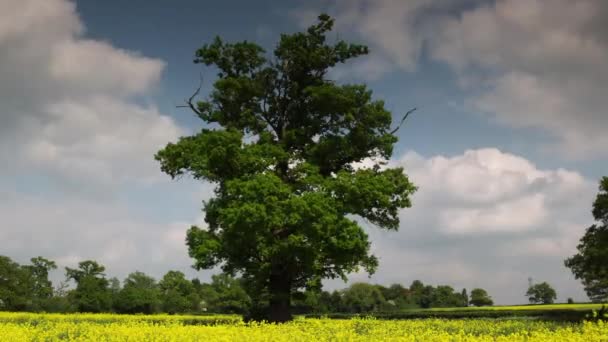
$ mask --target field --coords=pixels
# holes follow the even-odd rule
[[[584,310],[599,310],[605,304],[591,303],[578,303],[576,304],[551,304],[529,305],[500,306],[482,307],[470,307],[448,308],[432,308],[426,310],[433,311],[466,311],[470,310],[479,311],[499,311],[528,310],[575,310],[579,311]]]
[[[447,320],[443,319],[387,320],[360,318],[342,320],[299,318],[290,323],[281,325],[252,323],[243,323],[237,316],[221,315],[200,316],[136,315],[90,314],[48,314],[0,313],[0,341],[186,341],[389,341],[608,341],[608,323],[600,322],[569,323],[550,321],[519,319],[496,320],[482,319]]]

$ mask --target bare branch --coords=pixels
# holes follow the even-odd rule
[[[390,134],[393,134],[397,132],[401,127],[404,122],[410,114],[414,112],[414,111],[418,109],[415,106],[414,108],[408,111],[401,120],[399,124],[395,129],[390,132]]]
[[[202,116],[202,113],[198,110],[193,102],[196,96],[198,96],[202,87],[203,81],[203,77],[201,72],[200,77],[199,85],[195,91],[186,102],[186,104],[184,105],[179,105],[175,107],[180,108],[189,108],[197,114],[197,115]]]

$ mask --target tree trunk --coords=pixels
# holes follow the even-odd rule
[[[270,294],[268,318],[270,322],[280,323],[289,321],[292,319],[291,310],[291,280],[288,272],[283,271],[279,272],[275,266],[273,272],[270,276],[269,290]]]

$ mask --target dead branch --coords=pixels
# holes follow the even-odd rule
[[[186,103],[187,104],[175,106],[178,108],[189,108],[197,114],[197,115],[202,116],[202,113],[198,110],[193,102],[196,96],[198,96],[202,87],[203,81],[203,77],[201,72],[200,77],[199,85],[195,91],[186,102]]]
[[[397,132],[401,127],[404,122],[410,114],[414,112],[414,111],[418,109],[415,106],[414,108],[408,111],[401,120],[399,124],[395,129],[390,132],[390,134],[393,134]]]

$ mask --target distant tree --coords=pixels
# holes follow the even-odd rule
[[[344,311],[343,297],[342,292],[335,290],[331,293],[330,297],[330,301],[331,305],[330,306],[330,312],[339,312]]]
[[[532,285],[527,289],[526,295],[531,303],[535,304],[538,303],[548,304],[552,304],[557,297],[556,292],[546,281],[541,283]]]
[[[466,288],[463,288],[461,293],[462,303],[463,303],[462,306],[467,307],[469,304],[469,297],[467,293]]]
[[[128,275],[123,282],[123,286],[118,295],[118,299],[115,303],[115,306],[118,312],[131,314],[136,313],[151,314],[160,311],[160,290],[154,278],[151,277],[142,272],[137,271]]]
[[[109,279],[108,280],[108,289],[110,293],[112,309],[113,307],[114,309],[119,299],[118,297],[119,295],[121,290],[121,286],[120,281],[117,277],[113,277]]]
[[[29,272],[7,256],[0,256],[0,310],[17,311],[25,310],[31,307],[32,303],[31,280]]]
[[[105,277],[105,267],[92,260],[87,260],[79,263],[78,268],[74,269],[66,267],[66,279],[75,281],[77,285],[75,290],[71,293],[71,297],[79,312],[106,312],[111,309],[112,301],[112,294],[109,288],[109,282]]]
[[[486,290],[480,288],[476,288],[471,291],[470,300],[470,304],[477,306],[488,306],[493,305],[493,301],[489,295],[488,294]]]
[[[574,300],[570,297],[567,299],[567,303],[570,304],[574,304]]]
[[[61,281],[57,287],[53,289],[53,295],[47,300],[43,309],[48,312],[59,313],[64,313],[73,312],[77,311],[76,303],[71,300],[70,295],[69,285],[67,281]]]
[[[322,313],[338,312],[337,311],[332,301],[332,296],[330,292],[326,291],[322,291],[319,295],[317,303],[317,306],[313,308],[313,312]]]
[[[426,285],[418,296],[418,300],[417,304],[422,308],[430,308],[435,300],[434,296],[435,292],[435,288],[431,285]]]
[[[454,291],[454,289],[450,286],[444,285],[440,285],[435,288],[432,297],[431,307],[459,307],[463,306],[463,302],[461,294]]]
[[[184,273],[177,271],[168,271],[159,283],[159,287],[161,291],[161,298],[163,311],[171,314],[180,313],[185,313],[198,311],[200,307],[200,296],[196,293],[193,283],[186,279]]]
[[[49,274],[51,270],[58,269],[55,262],[44,258],[40,256],[30,259],[31,265],[23,266],[29,273],[31,277],[31,291],[34,298],[40,301],[48,300],[53,294],[53,287],[52,283],[49,279]]]
[[[365,313],[375,311],[380,307],[385,304],[385,300],[381,292],[378,287],[367,283],[355,283],[343,291],[342,298],[343,305],[346,307],[349,312],[358,313]]]
[[[382,293],[387,302],[392,305],[392,309],[396,310],[400,310],[412,307],[412,303],[410,300],[410,290],[404,287],[400,284],[393,284],[388,287],[381,287]],[[386,308],[391,308],[390,306]]]
[[[414,280],[411,284],[409,288],[410,296],[410,300],[415,304],[420,307],[422,307],[421,303],[424,302],[428,302],[422,299],[422,294],[425,287],[425,285],[419,280]],[[430,305],[430,302],[427,304]]]
[[[49,310],[48,306],[49,302],[53,295],[53,287],[52,283],[49,279],[49,272],[52,270],[57,268],[56,263],[52,261],[39,256],[40,257],[30,258],[31,264],[22,266],[28,275],[29,279],[28,283],[30,287],[29,292],[30,300],[32,304],[30,309],[36,311],[42,310],[47,311]]]
[[[213,299],[209,300],[210,304],[214,308],[214,312],[225,313],[235,313],[242,314],[246,312],[251,304],[251,301],[248,295],[245,291],[239,279],[234,278],[227,274],[221,274],[213,275],[210,286],[215,295]]]
[[[608,177],[603,177],[600,182],[599,191],[593,205],[592,213],[594,218],[598,223],[593,225],[587,229],[578,246],[577,245],[578,253],[571,257],[565,260],[565,266],[571,269],[577,279],[581,279],[588,297],[595,302],[608,301]]]
[[[389,168],[381,160],[390,158],[397,140],[391,114],[381,101],[374,100],[366,85],[340,85],[326,77],[330,69],[353,58],[367,54],[367,47],[344,42],[328,43],[327,37],[335,21],[327,15],[321,15],[318,22],[304,32],[282,35],[270,59],[259,45],[248,42],[225,43],[219,37],[196,52],[196,63],[217,67],[218,77],[208,98],[197,103],[192,102],[196,92],[187,105],[210,127],[167,146],[156,154],[162,171],[174,178],[184,174],[217,184],[214,198],[204,204],[206,228],[191,227],[187,234],[187,245],[198,269],[207,269],[220,265],[226,273],[239,273],[257,286],[247,286],[255,303],[268,302],[267,320],[279,322],[290,320],[291,294],[302,289],[318,287],[323,278],[343,278],[360,267],[371,273],[377,268],[377,258],[370,254],[370,242],[366,233],[352,216],[361,217],[381,228],[398,230],[400,209],[411,206],[410,196],[416,189],[401,168]],[[375,160],[373,168],[357,169],[352,164],[364,160]]]

